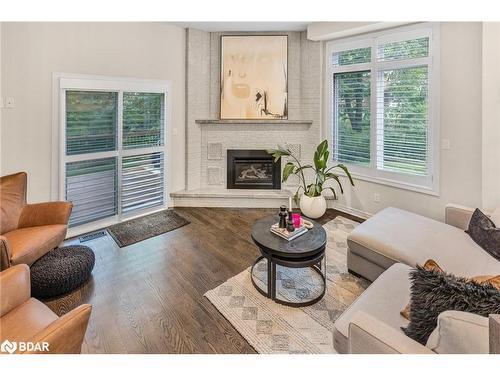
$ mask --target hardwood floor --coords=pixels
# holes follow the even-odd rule
[[[251,265],[259,253],[250,236],[251,224],[259,218],[275,213],[275,209],[182,208],[174,210],[191,221],[189,225],[153,238],[120,249],[109,235],[84,243],[94,249],[96,262],[91,279],[79,289],[63,297],[44,302],[60,316],[82,303],[91,303],[93,309],[82,350],[85,353],[256,353],[244,339],[203,295],[207,291],[214,288]],[[339,215],[338,211],[328,210],[320,222],[324,223]]]

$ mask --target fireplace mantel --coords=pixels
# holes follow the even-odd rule
[[[298,120],[276,119],[240,119],[242,120],[234,119],[199,119],[194,122],[200,125],[275,125],[279,126],[286,125],[300,125],[308,127],[312,125],[313,121],[311,120]]]

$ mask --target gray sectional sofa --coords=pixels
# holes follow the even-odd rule
[[[449,311],[441,314],[438,319],[438,326],[425,347],[404,335],[400,328],[409,322],[399,314],[410,298],[410,288],[409,273],[416,264],[422,264],[429,259],[433,259],[445,270],[456,275],[468,277],[480,275],[500,275],[500,262],[480,248],[464,231],[468,225],[473,209],[455,205],[447,205],[444,223],[406,211],[390,207],[381,211],[357,227],[348,237],[348,249],[347,258],[349,270],[374,282],[370,286],[337,320],[334,325],[334,347],[340,353],[484,353],[489,351],[488,338],[498,337],[498,333],[489,334],[489,329],[499,325],[489,323],[487,318],[463,312]],[[500,321],[497,315],[489,318]]]

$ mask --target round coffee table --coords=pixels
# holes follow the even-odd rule
[[[306,233],[290,241],[284,239],[270,232],[271,225],[279,221],[277,214],[276,216],[269,216],[259,220],[253,225],[251,235],[254,242],[259,248],[262,255],[255,261],[252,267],[251,274],[252,282],[255,288],[263,295],[280,304],[295,307],[300,307],[312,305],[322,299],[326,290],[326,263],[325,252],[327,237],[326,233],[322,226],[314,221],[310,220],[313,224],[313,228]],[[315,274],[321,276],[317,279],[323,284],[319,286],[319,293],[311,298],[306,300],[302,298],[298,301],[286,300],[278,298],[277,293],[277,265],[287,268],[297,269],[300,268],[310,268]],[[267,260],[267,291],[260,287],[255,279],[255,274],[254,269],[265,260]],[[286,279],[286,281],[290,288],[297,288],[295,281]]]

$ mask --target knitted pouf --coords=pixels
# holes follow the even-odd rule
[[[95,260],[94,252],[89,247],[80,245],[69,245],[71,246],[60,247],[51,251],[34,263],[31,267],[31,292],[32,296],[40,298],[48,298],[58,296],[69,292],[75,289],[84,283],[89,277],[94,266]]]

